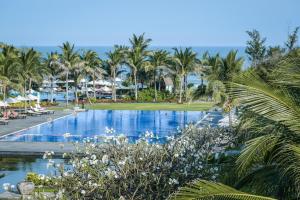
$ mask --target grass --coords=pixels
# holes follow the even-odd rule
[[[100,103],[89,105],[90,104],[85,105],[85,108],[89,109],[110,110],[164,110],[185,111],[204,111],[208,110],[213,107],[214,104],[211,102],[203,102],[199,103],[192,103],[188,104],[188,103],[183,104],[171,103]],[[54,107],[51,109],[56,110],[62,110],[66,108],[67,107]]]

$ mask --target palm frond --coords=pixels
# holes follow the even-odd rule
[[[227,84],[227,88],[230,95],[234,98],[238,98],[242,105],[246,107],[250,110],[273,121],[279,122],[287,126],[290,130],[295,132],[300,133],[300,110],[298,106],[293,99],[293,97],[287,93],[284,89],[280,89],[274,88],[269,84],[264,82],[254,75],[250,73],[246,73],[236,78],[235,82],[229,83]]]
[[[243,174],[244,172],[255,164],[257,164],[263,161],[264,160],[266,155],[272,150],[279,140],[279,136],[270,134],[271,135],[264,135],[253,139],[247,142],[245,148],[243,149],[236,162],[238,166],[239,175]]]
[[[169,198],[172,200],[275,200],[272,198],[266,197],[249,194],[239,191],[233,188],[223,184],[202,180],[197,180],[185,187],[180,188],[179,191],[174,194]]]

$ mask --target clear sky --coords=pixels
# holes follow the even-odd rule
[[[268,38],[268,44],[283,44],[289,32],[296,26],[300,26],[300,0],[0,0],[0,41],[16,45],[33,45],[37,46],[50,45],[58,45],[67,40],[81,46],[88,46],[122,44],[126,44],[133,33],[139,34],[145,32],[147,37],[153,38],[153,45],[162,46],[244,46],[247,39],[245,31],[255,28]]]

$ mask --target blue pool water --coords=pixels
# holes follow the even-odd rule
[[[163,111],[121,110],[90,110],[90,111],[78,113],[75,115],[71,115],[43,124],[21,131],[11,134],[0,139],[0,140],[5,141],[39,142],[56,142],[79,141],[88,137],[124,134],[132,141],[136,140],[147,131],[152,131],[158,140],[162,142],[166,139],[166,136],[170,136],[176,134],[178,128],[183,128],[186,124],[196,122],[207,117],[209,113],[196,111]],[[212,117],[208,123],[216,124],[221,117],[221,113]],[[106,128],[114,129],[116,133],[107,133]],[[70,137],[64,137],[64,133],[70,133]]]

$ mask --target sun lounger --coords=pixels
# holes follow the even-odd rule
[[[9,124],[8,123],[8,121],[2,118],[0,118],[0,124],[5,125]]]
[[[31,116],[38,116],[43,114],[41,113],[35,112],[31,110],[27,110],[26,114],[30,115]]]
[[[26,118],[26,115],[20,114],[14,111],[12,111],[11,114],[11,116],[15,118],[16,119],[22,119]]]
[[[36,104],[35,107],[36,111],[39,112],[47,112],[47,114],[54,114],[54,111],[52,110],[48,110],[44,108],[43,108],[38,104]]]
[[[74,106],[74,111],[77,112],[84,112],[88,110],[84,109],[83,109],[77,106],[75,108]]]

